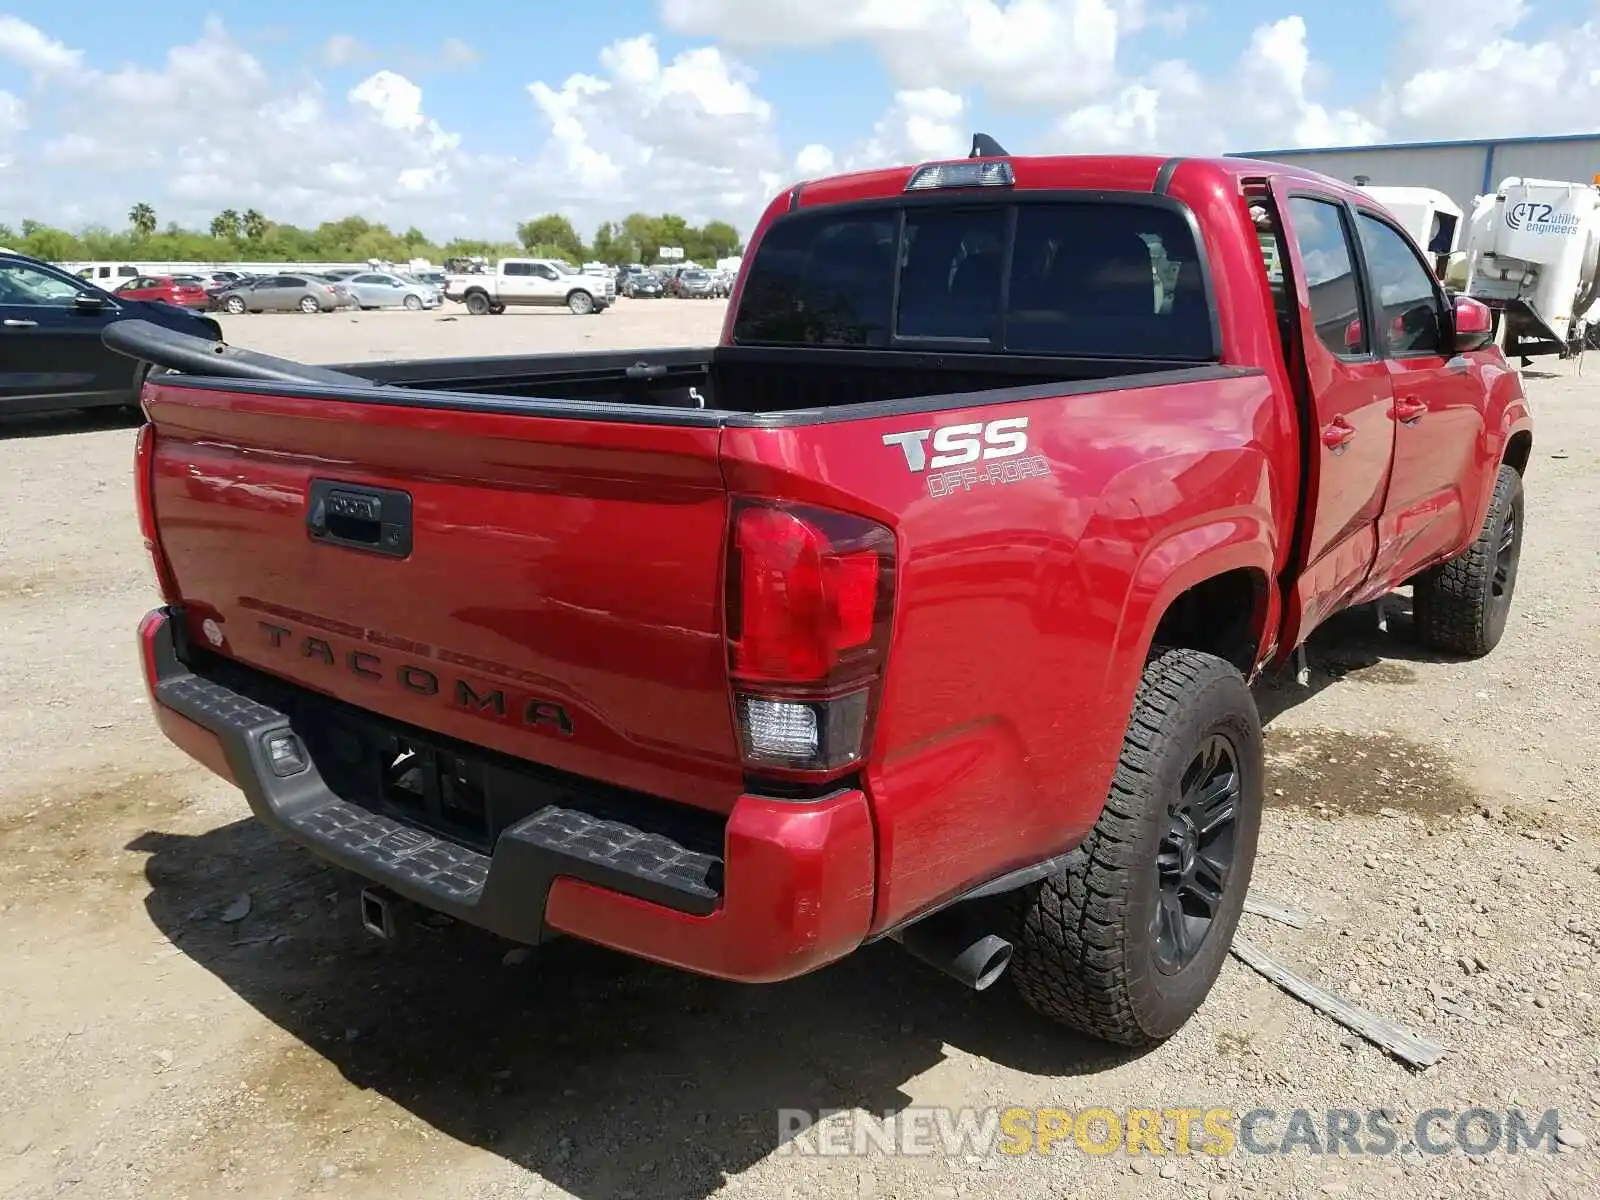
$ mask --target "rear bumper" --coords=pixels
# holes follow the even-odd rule
[[[174,744],[241,789],[258,819],[315,854],[427,907],[518,941],[536,943],[553,932],[570,934],[630,954],[698,973],[745,982],[768,982],[799,976],[847,954],[866,938],[874,900],[874,838],[865,796],[854,789],[804,803],[746,794],[738,800],[723,831],[721,856],[681,845],[664,832],[611,818],[566,795],[503,830],[487,854],[334,793],[313,762],[288,778],[275,775],[265,746],[270,737],[297,730],[290,715],[191,669],[180,657],[174,615],[162,608],[146,616],[139,629],[141,657],[157,722]]]

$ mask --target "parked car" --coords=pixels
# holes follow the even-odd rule
[[[351,298],[343,286],[313,277],[308,273],[263,276],[220,292],[215,298],[215,306],[230,314],[284,311],[321,312],[332,311],[347,304]]]
[[[0,253],[0,414],[136,404],[144,369],[102,343],[102,331],[112,322],[137,319],[206,340],[221,339],[218,322],[190,309],[109,292],[51,264],[16,253]]]
[[[216,309],[218,298],[223,292],[246,284],[251,277],[242,273],[230,271],[213,271],[201,275],[202,283],[208,299],[208,307]]]
[[[519,258],[499,260],[489,274],[452,275],[447,282],[445,298],[465,304],[468,312],[474,315],[503,313],[507,307],[566,307],[576,315],[599,314],[614,303],[616,296],[615,284],[610,278],[583,274],[560,260]]]
[[[374,309],[388,307],[403,307],[414,311],[438,307],[443,301],[442,293],[438,288],[393,274],[378,272],[369,272],[348,277],[343,284],[361,309]]]
[[[684,298],[713,298],[716,293],[716,285],[711,272],[701,269],[692,269],[682,272],[678,277],[678,294]]]
[[[116,288],[116,294],[131,299],[165,303],[185,308],[206,309],[210,303],[203,280],[197,275],[169,275],[157,276],[141,275],[130,280]]]
[[[661,298],[664,294],[664,287],[661,279],[652,272],[646,271],[629,275],[623,286],[625,295],[631,298]]]
[[[1172,1036],[1202,1004],[1226,959],[1249,888],[1263,809],[1264,735],[1249,684],[1339,611],[1411,584],[1414,634],[1431,649],[1474,658],[1494,649],[1512,612],[1533,430],[1520,378],[1494,344],[1488,307],[1442,291],[1425,256],[1373,196],[1331,178],[1268,161],[1133,156],[1012,160],[1001,155],[854,174],[780,195],[757,223],[738,302],[715,349],[606,352],[322,368],[214,356],[202,374],[163,376],[153,384],[137,479],[165,604],[142,622],[143,664],[158,721],[176,743],[241,789],[270,828],[370,881],[361,913],[384,936],[401,899],[531,944],[561,933],[711,976],[766,983],[811,971],[886,938],[975,990],[1007,971],[1032,1007],[1079,1032],[1138,1047]],[[234,370],[256,377],[247,406],[215,402]],[[1257,229],[1280,247],[1269,270]],[[318,408],[331,383],[348,403]]]

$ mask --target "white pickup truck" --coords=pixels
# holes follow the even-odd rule
[[[577,315],[600,313],[616,301],[615,282],[609,278],[581,273],[566,263],[550,259],[509,258],[500,260],[487,272],[449,275],[446,282],[445,298],[464,304],[472,315],[497,314],[512,306],[564,306]]]

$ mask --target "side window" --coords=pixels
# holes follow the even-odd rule
[[[39,270],[29,265],[15,262],[0,262],[0,304],[28,306],[71,307],[83,290],[61,276]]]
[[[533,264],[520,262],[510,262],[503,265],[502,273],[506,276],[530,276],[534,275]]]
[[[536,277],[548,280],[555,280],[561,277],[559,273],[550,266],[542,264],[535,264],[532,272]]]
[[[1389,351],[1394,354],[1440,354],[1445,343],[1443,317],[1432,276],[1407,239],[1390,225],[1368,214],[1360,213],[1359,223],[1368,266],[1382,311],[1380,327],[1387,339]]]
[[[1319,340],[1336,356],[1361,356],[1370,352],[1370,337],[1361,319],[1361,307],[1350,242],[1342,220],[1339,204],[1295,196],[1288,203],[1295,238],[1303,261],[1313,323]]]
[[[274,286],[288,288],[306,287],[308,282],[304,278],[293,276],[279,276],[274,281]]]

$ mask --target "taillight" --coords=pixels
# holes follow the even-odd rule
[[[139,528],[152,563],[158,585],[164,600],[169,604],[176,604],[181,597],[169,564],[161,547],[155,524],[153,491],[154,483],[154,424],[147,420],[137,433],[135,460],[135,491]]]
[[[824,779],[852,769],[862,759],[888,649],[895,576],[895,543],[891,530],[865,518],[809,507],[737,500],[733,509],[727,581],[727,640],[743,760],[751,772],[798,779]]]

